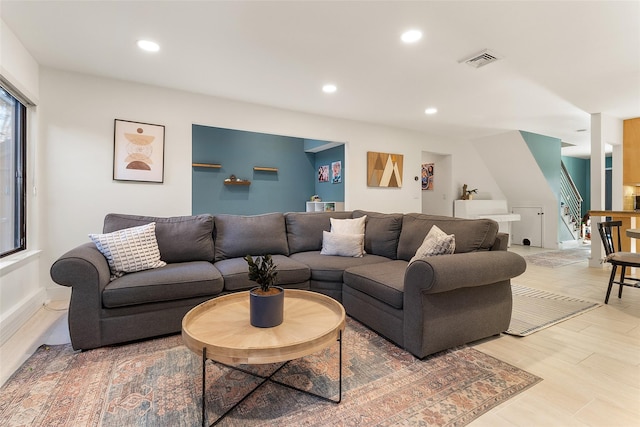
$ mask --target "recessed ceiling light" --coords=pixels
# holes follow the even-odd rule
[[[137,43],[138,47],[146,51],[151,52],[155,52],[159,51],[160,47],[157,43],[147,40],[139,40]]]
[[[422,32],[419,30],[414,30],[409,30],[403,33],[401,37],[401,40],[405,43],[414,43],[421,39],[422,37]]]
[[[437,108],[431,107],[426,109],[425,110],[425,114],[430,115],[437,113]]]
[[[337,91],[337,89],[336,85],[332,84],[325,84],[322,89],[324,93],[333,93]]]

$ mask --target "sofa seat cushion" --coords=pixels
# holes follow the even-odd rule
[[[254,282],[249,280],[248,275],[248,266],[245,258],[233,258],[216,262],[214,265],[221,273],[224,279],[224,288],[228,291],[246,290],[259,286]],[[277,268],[277,286],[283,286],[308,282],[310,278],[310,270],[308,266],[286,256],[280,255],[272,255],[273,261]]]
[[[201,261],[168,264],[164,267],[127,274],[109,283],[102,292],[103,305],[107,308],[111,308],[184,299],[202,296],[217,296],[223,289],[223,279],[221,274],[210,262]]]
[[[156,222],[155,231],[161,260],[170,263],[179,263],[193,261],[214,261],[213,216],[206,214],[191,216],[168,217],[167,218],[110,213],[104,218],[103,233],[108,233],[118,230],[148,224],[152,222]]]
[[[253,256],[266,254],[277,255],[289,255],[289,250],[286,235],[285,219],[283,213],[270,213],[261,215],[248,216],[221,214],[214,217],[215,231],[215,261],[237,258],[241,258],[247,255]]]
[[[362,257],[346,257],[325,255],[321,255],[319,251],[311,251],[307,252],[302,252],[291,255],[291,258],[308,266],[311,271],[311,279],[317,281],[336,282],[343,283],[343,273],[347,268],[372,264],[388,262],[390,259],[381,256],[366,254]]]
[[[408,263],[402,260],[396,260],[388,262],[350,268],[345,271],[344,276],[344,286],[357,290],[374,298],[394,308],[399,309],[403,309],[404,281],[404,276]]]

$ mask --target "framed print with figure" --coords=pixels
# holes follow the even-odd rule
[[[341,183],[342,181],[342,174],[341,161],[336,161],[331,163],[332,171],[332,183]]]
[[[434,163],[426,163],[422,165],[422,190],[434,190]]]
[[[114,145],[113,180],[151,182],[162,183],[164,176],[164,146],[165,126],[159,125],[135,122],[116,119],[114,127]]]

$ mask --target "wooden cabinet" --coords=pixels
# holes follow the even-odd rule
[[[640,118],[636,118],[634,119],[624,120],[623,125],[623,185],[640,186]]]

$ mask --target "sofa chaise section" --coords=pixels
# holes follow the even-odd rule
[[[512,308],[510,279],[524,272],[526,264],[522,256],[503,250],[505,236],[499,236],[497,223],[490,220],[466,220],[417,214],[404,215],[398,250],[398,260],[371,266],[350,268],[344,273],[343,304],[347,313],[420,358],[445,349],[464,344],[504,332],[509,326]],[[408,264],[433,225],[456,237],[456,250],[455,254],[434,256],[418,259]]]

